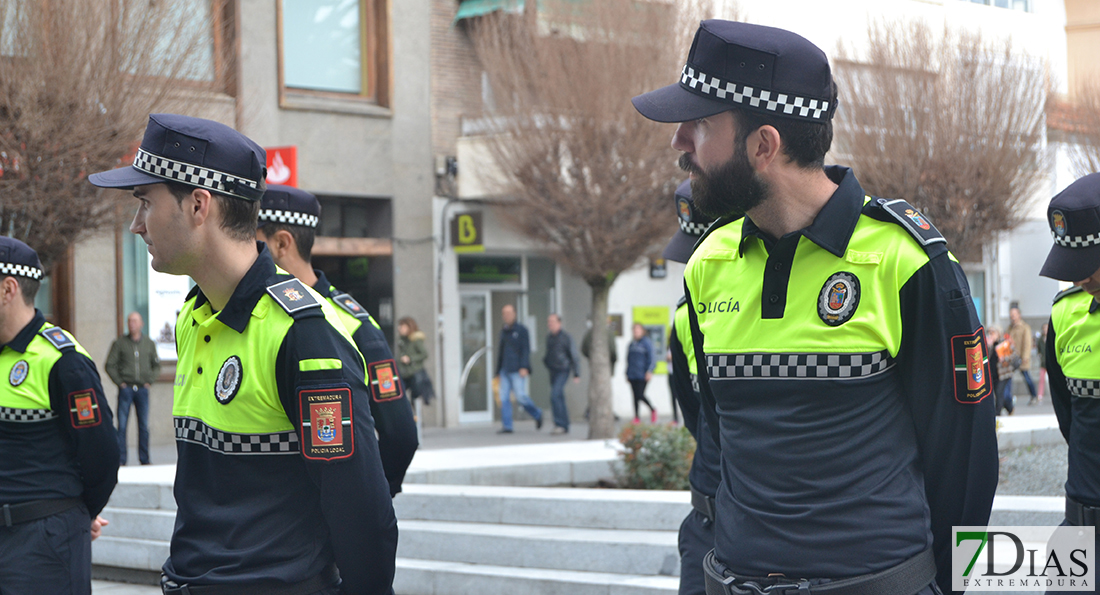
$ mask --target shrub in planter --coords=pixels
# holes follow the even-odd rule
[[[618,437],[624,448],[620,455],[623,464],[615,474],[621,487],[631,489],[689,490],[688,475],[695,449],[695,441],[683,426],[637,424],[624,426]]]

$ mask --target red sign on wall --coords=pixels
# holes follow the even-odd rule
[[[267,172],[266,183],[271,184],[279,184],[297,187],[297,146],[286,146],[265,148],[267,156]]]

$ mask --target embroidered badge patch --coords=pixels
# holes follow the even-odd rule
[[[923,247],[935,243],[943,243],[947,241],[930,221],[919,211],[904,200],[897,199],[880,203],[885,212],[897,221],[914,236]]]
[[[335,460],[350,457],[354,451],[354,444],[351,399],[351,388],[345,387],[298,389],[301,419],[303,444],[302,453],[306,458],[316,460]]]
[[[42,336],[45,338],[58,349],[62,349],[74,345],[73,341],[68,337],[60,327],[52,327],[41,331]]]
[[[988,355],[983,329],[979,328],[977,332],[971,335],[956,336],[951,338],[951,345],[954,374],[955,399],[960,403],[969,404],[978,403],[991,393],[988,378]]]
[[[71,422],[73,428],[93,427],[98,425],[101,421],[101,417],[98,405],[95,398],[95,394],[93,388],[68,394]]]
[[[922,214],[912,209],[906,209],[905,214],[918,228],[925,230],[930,230],[931,226]]]
[[[228,404],[236,395],[239,389],[243,376],[243,368],[240,359],[236,356],[230,356],[223,364],[216,379],[215,390],[215,396],[219,403],[224,404]]]
[[[818,301],[818,313],[823,322],[830,326],[838,326],[848,321],[854,314],[858,306],[860,298],[860,284],[858,279],[854,274],[847,272],[838,272],[831,276],[823,286]]]
[[[1051,213],[1052,228],[1057,237],[1061,238],[1065,236],[1067,232],[1067,227],[1064,215],[1061,211],[1056,210]]]
[[[373,397],[376,402],[382,402],[392,400],[403,396],[398,382],[394,360],[384,360],[367,365]]]
[[[293,278],[265,288],[269,295],[275,299],[284,310],[291,314],[302,309],[321,305],[297,278]]]
[[[21,385],[27,378],[29,371],[29,364],[24,360],[18,360],[13,366],[9,374],[9,382],[13,387]]]
[[[356,317],[363,317],[367,316],[367,311],[349,294],[340,292],[332,295],[332,298],[335,303],[350,314]]]
[[[690,223],[691,221],[691,208],[687,198],[679,197],[677,201],[679,216],[682,221]]]

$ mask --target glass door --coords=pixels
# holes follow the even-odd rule
[[[464,291],[460,293],[461,314],[462,370],[460,378],[460,391],[462,402],[459,418],[459,423],[480,422],[491,422],[493,414],[492,386],[491,382],[492,376],[493,351],[489,323],[490,293],[486,291]]]

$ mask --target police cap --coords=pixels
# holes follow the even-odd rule
[[[812,122],[825,122],[833,117],[837,105],[836,92],[827,57],[819,48],[804,38],[787,30],[746,23],[706,19],[697,31],[679,82],[635,97],[631,102],[644,117],[660,122],[683,122],[706,117],[737,108],[782,117]]]
[[[1100,269],[1100,173],[1093,173],[1078,179],[1053,198],[1049,205],[1047,215],[1054,243],[1039,274],[1054,279],[1071,282],[1084,280]]]
[[[683,263],[687,263],[693,251],[695,244],[714,220],[706,217],[695,208],[691,195],[690,180],[685,180],[678,187],[674,194],[674,201],[680,230],[673,236],[663,252],[663,257],[668,260]]]
[[[0,276],[18,276],[36,280],[42,280],[44,272],[37,253],[22,241],[9,237],[0,237]]]
[[[161,183],[171,181],[198,187],[214,192],[250,201],[260,200],[265,189],[266,167],[266,152],[251,140],[228,126],[209,120],[173,114],[151,114],[143,139],[131,166],[89,175],[90,183],[100,187],[129,189],[136,186]]]
[[[269,185],[263,195],[262,199],[258,225],[262,227],[267,222],[316,228],[318,224],[321,209],[318,199],[313,194],[291,186],[275,185]]]

